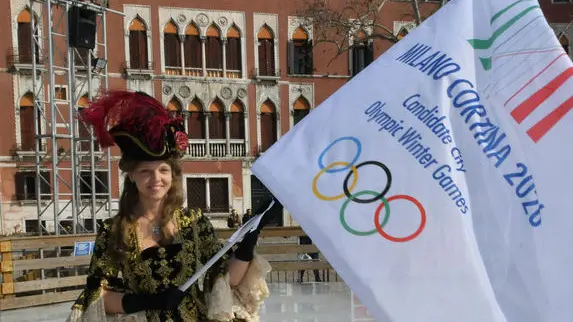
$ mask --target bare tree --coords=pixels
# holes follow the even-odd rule
[[[336,7],[336,4],[329,6],[326,0],[303,0],[304,4],[298,15],[303,18],[304,24],[308,26],[312,25],[315,44],[324,43],[332,44],[336,46],[336,55],[333,59],[350,49],[355,41],[360,41],[381,39],[394,43],[399,41],[399,35],[395,34],[393,30],[392,21],[383,21],[381,13],[390,2],[390,0],[348,0],[340,6]],[[424,19],[420,12],[419,0],[406,0],[412,5],[412,14],[415,25],[419,25]],[[441,0],[440,6],[445,4],[449,0]],[[338,4],[343,1],[337,1]]]

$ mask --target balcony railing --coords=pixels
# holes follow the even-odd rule
[[[203,71],[201,67],[186,67],[185,70],[185,75],[187,76],[200,77],[203,75]]]
[[[207,77],[223,77],[223,69],[218,69],[208,68],[206,69],[207,73]]]
[[[241,78],[241,70],[227,70],[226,73],[226,78]]]
[[[195,158],[214,157],[218,158],[231,157],[246,157],[246,141],[241,139],[233,139],[229,140],[229,149],[227,149],[227,139],[212,139],[208,140],[198,139],[189,139],[189,145],[187,153],[189,157]]]
[[[165,74],[168,75],[182,75],[182,68],[180,67],[166,66],[165,69]]]
[[[14,48],[9,48],[6,58],[7,66],[10,68],[14,68],[19,69],[17,68],[27,67],[32,68],[33,57],[32,53],[19,53],[18,50]],[[40,64],[43,65],[43,59],[40,55],[36,55],[36,64]]]

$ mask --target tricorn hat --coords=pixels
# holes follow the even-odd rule
[[[93,126],[94,134],[102,148],[106,148],[115,144],[120,148],[123,158],[140,161],[146,161],[163,160],[174,157],[181,157],[185,152],[188,146],[188,139],[181,117],[172,115],[162,104],[152,97],[142,92],[114,91],[106,94],[91,102],[89,106],[81,112],[80,117],[86,124]]]

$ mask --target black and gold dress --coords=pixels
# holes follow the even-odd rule
[[[223,244],[218,238],[208,218],[195,211],[182,209],[175,212],[173,219],[178,230],[171,244],[163,247],[157,246],[140,251],[136,228],[131,229],[130,238],[134,251],[128,255],[123,263],[114,262],[107,251],[109,235],[112,229],[112,219],[105,220],[98,234],[87,277],[86,287],[74,304],[68,321],[201,321],[258,321],[258,308],[264,298],[268,296],[268,289],[264,278],[270,270],[269,264],[256,254],[239,286],[231,288],[227,272],[228,255],[223,256],[217,263],[208,270],[202,281],[193,284],[188,290],[177,312],[157,311],[147,311],[129,315],[105,315],[101,293],[102,288],[118,292],[144,294],[154,294],[171,287],[176,287],[185,283],[196,271],[222,248]]]

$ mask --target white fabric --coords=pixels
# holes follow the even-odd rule
[[[378,321],[409,322],[429,321],[450,322],[556,322],[573,321],[573,287],[570,279],[573,268],[573,218],[568,200],[573,196],[573,97],[573,64],[563,50],[535,0],[454,0],[432,16],[319,106],[258,159],[251,170],[287,208],[329,261]],[[362,203],[353,200],[375,198],[387,188],[385,199]],[[344,192],[344,185],[353,195],[350,199]],[[380,211],[376,229],[375,209]]]

